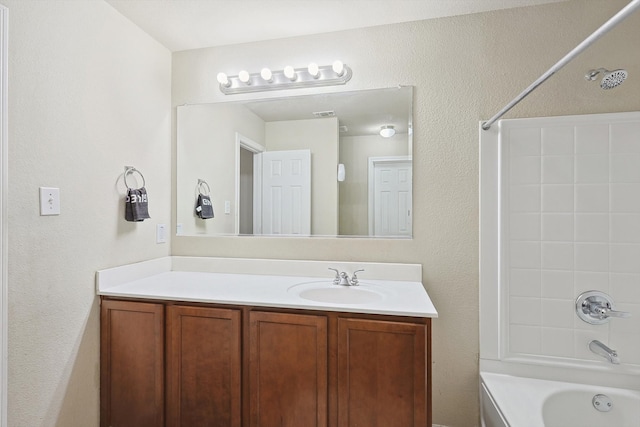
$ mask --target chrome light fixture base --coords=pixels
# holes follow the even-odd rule
[[[219,86],[221,92],[227,95],[255,92],[313,87],[336,85],[343,85],[351,79],[352,75],[352,71],[348,66],[344,65],[343,72],[339,74],[334,71],[332,65],[318,67],[318,76],[314,77],[307,68],[298,68],[294,70],[295,74],[294,80],[286,76],[284,70],[273,71],[270,80],[265,80],[260,72],[249,75],[249,79],[246,83],[240,80],[239,76],[231,76],[227,77],[227,85],[221,84]]]

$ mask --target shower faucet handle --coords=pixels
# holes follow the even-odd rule
[[[610,317],[627,318],[631,317],[631,313],[622,311],[615,310],[612,298],[608,295],[599,291],[589,291],[581,294],[576,300],[576,312],[579,318],[589,324],[603,324],[609,321]]]

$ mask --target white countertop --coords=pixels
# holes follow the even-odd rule
[[[155,260],[99,271],[96,276],[97,292],[101,296],[241,305],[379,314],[418,317],[437,317],[437,312],[421,282],[413,280],[376,280],[367,278],[366,272],[387,271],[396,268],[399,276],[410,279],[416,277],[415,265],[408,265],[411,269],[402,272],[402,264],[317,262],[313,261],[292,261],[292,265],[278,261],[280,271],[297,273],[302,269],[317,274],[306,276],[298,275],[260,274],[261,267],[253,266],[267,265],[271,271],[274,264],[267,260],[247,260],[212,258],[167,257]],[[301,297],[299,291],[309,287],[318,288],[330,288],[338,286],[332,284],[333,273],[326,270],[326,265],[334,266],[350,274],[359,267],[364,267],[366,271],[360,274],[360,285],[353,292],[369,290],[377,295],[373,301],[354,303],[319,302]],[[251,271],[251,274],[233,272],[238,269]],[[352,292],[349,287],[341,287],[340,292]],[[232,272],[211,272],[217,269],[226,269]],[[192,271],[179,271],[187,267]]]

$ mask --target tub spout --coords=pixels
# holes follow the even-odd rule
[[[597,340],[592,340],[589,344],[589,349],[594,353],[607,359],[610,363],[615,364],[619,364],[620,362],[619,358],[617,354],[616,350],[613,350],[601,342]]]

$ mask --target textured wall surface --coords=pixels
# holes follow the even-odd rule
[[[354,76],[343,90],[365,89],[414,84],[414,238],[410,241],[313,238],[308,240],[275,238],[196,237],[175,237],[172,242],[172,254],[244,257],[405,262],[423,264],[423,281],[440,314],[433,327],[433,394],[434,423],[455,427],[478,426],[478,121],[491,116],[628,2],[624,0],[577,0],[555,4],[288,39],[174,53],[173,62],[172,104],[224,101],[214,77],[219,70],[234,74],[238,69],[258,70],[265,66],[276,69],[290,63],[297,67],[312,61],[326,65],[339,57],[353,69]],[[640,110],[640,77],[630,77],[622,87],[606,92],[582,78],[588,69],[602,67],[626,67],[633,76],[640,76],[640,14],[634,15],[591,47],[510,112],[507,117],[528,117]]]
[[[155,224],[170,222],[170,88],[171,54],[103,1],[44,1],[6,0],[2,2],[9,8],[9,182],[8,206],[9,236],[9,337],[8,419],[10,427],[44,426],[79,427],[98,426],[99,402],[99,313],[94,281],[95,270],[167,255],[170,245],[155,245]],[[123,197],[125,190],[121,177],[125,165],[133,165],[145,174],[151,219],[136,224],[123,221]],[[38,186],[60,187],[61,194],[61,216],[39,216]]]

